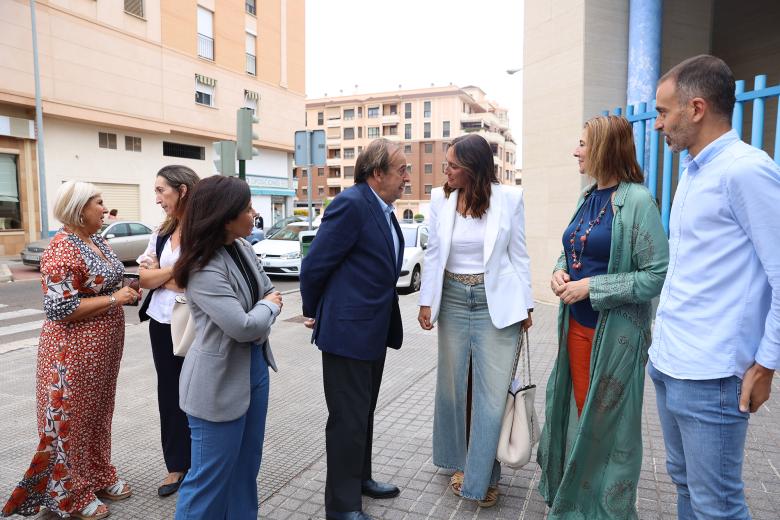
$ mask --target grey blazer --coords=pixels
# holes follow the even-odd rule
[[[179,380],[179,406],[186,413],[212,422],[227,422],[241,417],[249,407],[251,350],[253,343],[262,345],[268,366],[277,371],[268,340],[270,329],[280,311],[278,306],[262,299],[252,307],[251,291],[237,266],[225,249],[220,247],[208,264],[198,271],[192,273],[185,292],[191,314],[196,326],[196,336],[185,358]],[[258,266],[254,271],[260,292],[263,296],[273,290],[273,285],[262,269],[252,248],[245,240],[239,239],[235,243],[249,265]]]

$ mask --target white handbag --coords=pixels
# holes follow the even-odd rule
[[[540,433],[540,428],[534,405],[536,385],[531,384],[530,353],[528,342],[528,331],[520,333],[517,350],[512,371],[513,376],[508,393],[501,428],[496,458],[503,464],[511,468],[520,468],[524,466],[530,461],[532,449],[539,441]],[[517,368],[524,349],[526,353],[527,383],[523,382],[522,374],[517,378]]]
[[[173,346],[173,355],[181,357],[185,357],[195,337],[195,325],[190,313],[187,303],[187,298],[183,295],[176,295],[171,317],[171,334]]]

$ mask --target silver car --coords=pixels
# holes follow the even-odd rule
[[[121,261],[126,262],[133,261],[145,251],[152,233],[152,229],[141,222],[133,221],[113,221],[104,224],[99,232],[107,241]],[[27,244],[21,253],[21,260],[24,265],[39,267],[41,256],[51,239],[44,239]]]

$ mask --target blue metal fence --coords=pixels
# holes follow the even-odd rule
[[[659,201],[663,225],[668,232],[670,210],[673,196],[673,187],[684,169],[684,161],[688,151],[682,151],[677,158],[664,141],[661,146],[660,132],[652,130],[657,114],[654,102],[626,106],[625,116],[635,128],[637,159],[645,174],[645,182],[654,197]],[[752,103],[752,123],[750,137],[750,145],[764,149],[764,131],[770,122],[765,120],[765,104],[768,99],[778,101],[778,108],[775,120],[774,149],[774,161],[780,165],[780,84],[770,87],[766,87],[767,75],[757,75],[754,81],[754,90],[745,92],[745,80],[736,81],[736,103],[731,124],[741,137],[743,132],[743,117],[746,103]],[[623,115],[623,109],[619,107],[614,110],[614,115]],[[645,144],[649,128],[649,147]],[[659,161],[661,165],[661,175],[659,183]],[[603,115],[608,115],[610,111],[604,111]],[[673,179],[675,169],[677,173]]]

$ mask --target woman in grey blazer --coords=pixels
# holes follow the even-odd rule
[[[256,519],[258,510],[256,481],[260,466],[268,401],[268,367],[276,368],[268,341],[270,329],[282,307],[282,299],[260,266],[250,245],[243,239],[251,230],[255,213],[251,206],[250,190],[245,181],[232,177],[213,176],[200,181],[194,189],[183,220],[180,257],[174,268],[174,280],[185,289],[191,316],[196,325],[196,336],[184,361],[179,382],[180,407],[187,415],[191,431],[191,467],[180,487],[175,518],[180,519]]]

